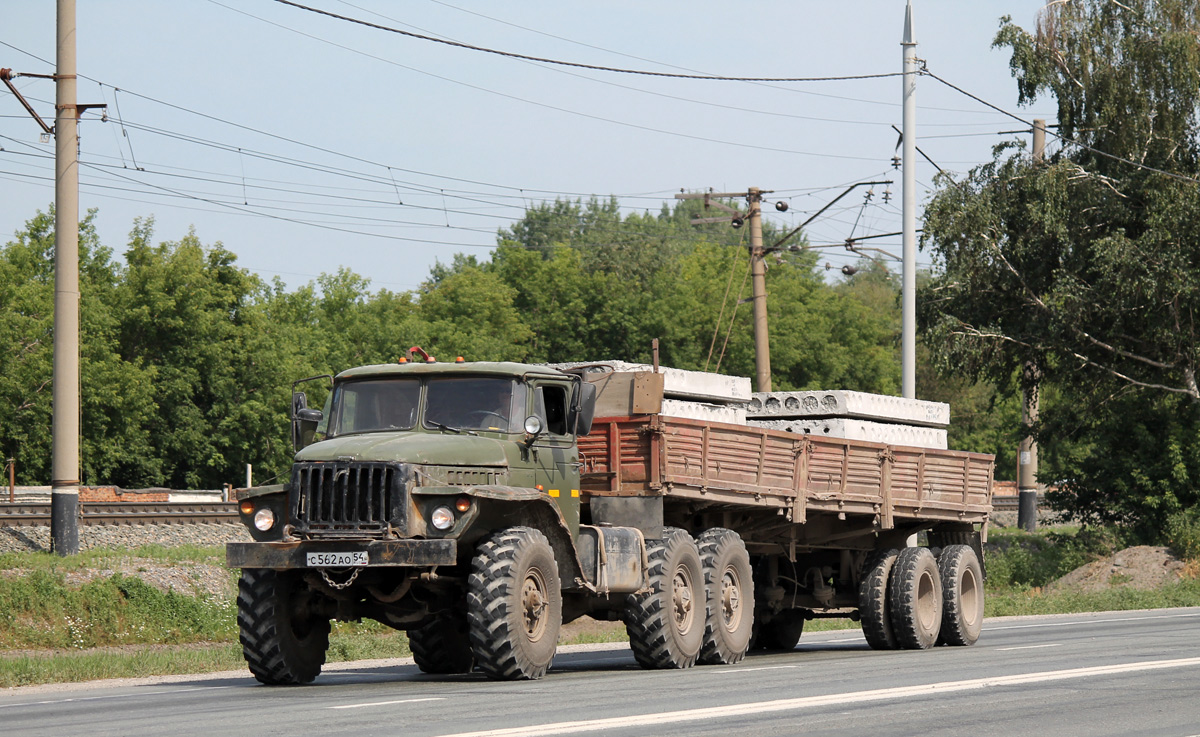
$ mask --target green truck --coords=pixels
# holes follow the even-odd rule
[[[304,684],[316,678],[324,664],[331,622],[368,618],[407,632],[415,662],[425,673],[450,674],[479,670],[494,680],[544,677],[555,655],[561,624],[584,615],[625,623],[636,662],[654,670],[739,662],[753,648],[792,649],[806,620],[825,616],[861,619],[866,640],[874,649],[924,649],[936,644],[971,645],[980,635],[983,607],[982,544],[992,504],[992,456],[802,435],[763,428],[672,417],[647,411],[635,394],[655,390],[654,375],[633,375],[624,384],[583,372],[507,362],[437,362],[414,348],[414,360],[349,369],[335,376],[324,409],[309,408],[304,393],[293,391],[292,434],[297,450],[289,484],[240,489],[237,506],[254,542],[228,543],[227,564],[240,569],[238,621],[245,658],[253,675],[264,684]],[[606,394],[628,403],[603,402],[597,418],[597,395]]]

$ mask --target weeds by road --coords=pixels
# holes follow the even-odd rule
[[[151,546],[132,551],[92,551],[68,558],[32,553],[0,554],[0,687],[109,678],[238,670],[245,668],[236,636],[236,572],[224,568],[221,548],[164,548]],[[1048,586],[1078,567],[1113,555],[1123,542],[1109,531],[1055,528],[1031,534],[1010,529],[992,533],[987,550],[987,616],[998,616],[1200,606],[1200,563],[1190,561],[1170,583],[1138,589],[1134,570],[1113,574],[1103,590]],[[332,662],[410,656],[406,635],[376,623],[334,623],[327,660]],[[624,629],[620,623],[581,621],[565,628],[563,643],[623,641]],[[806,630],[824,630],[858,626],[847,619],[809,621]],[[1177,536],[1189,541],[1187,528]]]

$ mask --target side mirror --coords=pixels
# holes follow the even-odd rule
[[[587,435],[590,431],[593,423],[596,405],[597,385],[585,381],[580,385],[581,397],[580,407],[576,425],[576,432],[578,436]]]
[[[323,418],[323,413],[321,410],[309,408],[305,408],[298,411],[296,419],[305,422],[319,423]]]
[[[294,450],[298,451],[313,443],[318,423],[322,420],[323,414],[320,410],[308,408],[306,395],[302,392],[293,392],[292,399],[292,439]]]

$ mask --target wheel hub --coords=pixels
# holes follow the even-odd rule
[[[544,583],[535,571],[531,571],[526,577],[523,584],[521,600],[522,604],[524,628],[531,640],[538,640],[546,630],[546,621],[545,612],[549,605]]]
[[[675,621],[680,631],[685,632],[690,629],[692,616],[694,609],[694,599],[690,580],[681,572],[676,574],[673,580],[673,602]]]
[[[722,594],[721,598],[723,619],[727,627],[731,629],[735,628],[740,618],[741,603],[740,598],[740,585],[731,572],[727,571],[722,579]]]

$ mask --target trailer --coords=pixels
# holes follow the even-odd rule
[[[440,363],[414,348],[406,362],[349,369],[333,377],[329,401],[318,411],[294,387],[292,415],[296,457],[289,483],[239,491],[239,513],[255,541],[227,545],[227,563],[240,569],[238,620],[244,656],[256,679],[271,685],[308,683],[321,672],[332,620],[372,619],[407,632],[417,665],[428,673],[459,673],[477,669],[496,680],[541,678],[553,662],[561,623],[586,615],[625,623],[634,657],[644,668],[673,669],[740,662],[751,649],[794,649],[808,620],[825,616],[859,619],[871,648],[891,649],[973,644],[981,633],[983,608],[983,542],[991,509],[993,460],[989,455],[809,435],[733,422],[670,416],[658,372],[635,372],[620,382],[582,370],[499,362]]]

